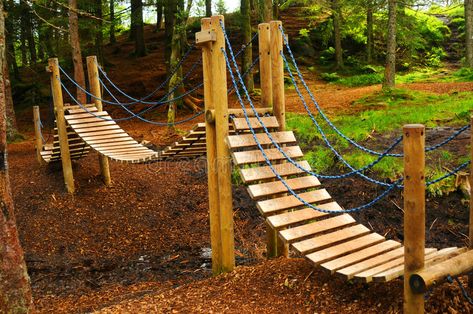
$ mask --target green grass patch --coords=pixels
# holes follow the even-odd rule
[[[384,142],[393,142],[392,138],[400,135],[402,126],[411,123],[419,123],[431,127],[450,125],[459,126],[468,123],[473,101],[473,93],[467,92],[450,95],[440,95],[401,89],[394,89],[389,91],[376,92],[359,100],[353,105],[356,113],[330,117],[332,121],[342,133],[368,147],[372,147],[371,138],[376,137],[376,142],[382,141],[382,135],[390,138]],[[338,170],[343,173],[348,171],[344,166],[336,161],[336,157],[325,145],[320,135],[309,116],[305,114],[287,113],[287,127],[296,133],[302,148],[306,153],[307,159],[316,172],[325,173],[336,165],[340,165]],[[323,128],[329,140],[334,146],[354,168],[361,168],[374,161],[376,157],[360,151],[341,138],[314,112],[317,120]],[[374,171],[378,177],[393,179],[402,173],[402,158],[386,158],[369,171]],[[442,165],[452,160],[452,153],[442,150],[439,154],[439,162],[428,174],[430,180],[442,175]],[[431,187],[429,191],[436,196],[448,192],[451,186],[448,181]],[[379,143],[378,146],[386,148],[386,144]],[[460,161],[462,156],[455,156]],[[383,148],[374,150],[382,151]],[[466,156],[462,162],[468,159]]]

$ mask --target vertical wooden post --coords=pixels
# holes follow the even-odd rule
[[[66,122],[64,116],[64,105],[62,93],[62,89],[60,79],[58,58],[50,58],[48,62],[51,73],[51,78],[52,94],[55,111],[56,121],[60,145],[61,159],[64,179],[67,191],[70,193],[74,193],[75,188],[74,183],[72,167],[68,140]]]
[[[285,103],[284,80],[284,66],[281,54],[283,50],[283,40],[282,33],[280,29],[282,25],[281,21],[270,21],[270,45],[271,67],[271,84],[273,115],[277,118],[279,125],[279,131],[285,131]],[[289,249],[287,244],[286,244],[278,237],[278,233],[267,224],[267,254],[269,258],[281,256],[288,256]]]
[[[258,25],[259,54],[260,75],[261,95],[261,103],[263,107],[273,107],[272,85],[271,64],[271,57],[270,34],[270,27],[269,23],[262,23]]]
[[[273,114],[277,119],[279,123],[281,131],[285,130],[285,104],[284,81],[284,67],[283,60],[281,53],[283,50],[283,40],[282,33],[280,29],[282,25],[281,21],[270,21],[270,37],[271,63],[272,85]]]
[[[212,270],[214,275],[221,273],[222,267],[222,256],[220,224],[219,201],[218,174],[217,163],[216,140],[216,130],[214,121],[210,121],[206,118],[206,136],[207,158],[208,191],[209,199],[209,213],[212,256]],[[211,48],[212,43],[207,43],[202,46],[203,70],[205,112],[216,109],[212,99],[212,88],[213,82],[211,60],[212,57]],[[201,31],[207,31],[211,29],[211,18],[203,18],[201,21]]]
[[[33,106],[34,125],[35,135],[35,143],[36,153],[37,159],[40,165],[43,165],[44,163],[41,153],[43,146],[42,138],[41,134],[41,130],[40,115],[39,106]]]
[[[98,64],[96,56],[89,56],[85,59],[87,60],[87,65],[89,84],[91,93],[98,98],[102,98],[101,87],[99,80]],[[109,161],[107,157],[99,154],[99,161],[102,178],[106,186],[111,186],[111,179],[109,165]],[[96,107],[98,111],[103,111],[103,105],[101,100],[92,97]]]
[[[211,54],[211,72],[212,80],[211,97],[215,110],[216,147],[218,179],[220,224],[222,256],[222,272],[232,271],[235,265],[234,246],[233,211],[231,178],[232,164],[229,149],[226,143],[226,139],[229,134],[229,121],[228,110],[227,87],[227,79],[226,75],[227,71],[225,57],[222,49],[225,49],[225,40],[222,28],[220,23],[224,23],[224,17],[221,15],[211,17],[212,30],[216,32],[216,41],[212,43]]]
[[[424,267],[425,241],[425,127],[422,125],[414,124],[404,126],[403,130],[404,154],[404,254],[405,258],[404,265],[404,313],[424,313],[424,298],[423,294],[414,294],[409,284],[409,279],[414,272],[418,271]]]

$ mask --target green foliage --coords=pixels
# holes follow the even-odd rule
[[[331,73],[321,73],[321,75],[320,75],[322,79],[328,82],[337,82],[341,79],[339,75],[335,72]]]
[[[227,13],[227,10],[226,5],[224,0],[217,0],[215,4],[215,9],[217,14],[222,15]]]
[[[334,81],[338,84],[351,87],[365,86],[370,85],[378,84],[382,83],[384,75],[380,73],[373,73],[371,74],[365,74],[357,75],[346,77],[341,78],[336,81]]]

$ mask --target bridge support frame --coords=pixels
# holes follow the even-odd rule
[[[64,106],[60,76],[58,58],[50,58],[48,61],[49,67],[48,69],[51,74],[51,86],[54,108],[57,125],[60,148],[63,173],[66,189],[70,194],[74,193],[75,189],[73,175],[72,165],[68,141],[67,127],[64,115]]]
[[[425,126],[417,124],[403,126],[404,158],[404,264],[404,313],[410,314],[415,313],[424,313],[424,298],[423,294],[416,294],[411,287],[409,283],[409,278],[416,272],[424,268],[425,252]]]
[[[102,98],[101,89],[99,78],[98,63],[96,56],[89,56],[86,58],[87,62],[88,78],[89,80],[90,92],[98,98],[93,98],[94,103],[98,111],[103,111],[103,105],[100,99]],[[111,177],[110,172],[109,161],[107,157],[99,154],[99,160],[100,170],[104,184],[107,186],[111,186]]]
[[[212,256],[212,269],[214,274],[232,271],[235,265],[233,213],[231,176],[232,170],[232,163],[229,149],[226,143],[226,139],[229,134],[229,123],[226,73],[227,69],[224,55],[222,51],[225,47],[225,38],[220,23],[224,23],[224,16],[219,15],[202,19],[201,26],[202,32],[211,32],[213,35],[210,40],[201,43],[203,56],[205,111],[214,111],[214,120],[206,120],[206,134],[209,200],[209,209]]]

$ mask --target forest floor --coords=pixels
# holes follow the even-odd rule
[[[109,188],[104,187],[99,177],[97,155],[93,153],[73,164],[76,187],[74,197],[65,193],[60,165],[39,166],[35,160],[31,116],[26,111],[19,120],[21,130],[27,140],[9,145],[10,176],[20,236],[25,253],[33,290],[36,313],[87,313],[91,312],[116,313],[176,313],[247,312],[270,313],[278,312],[347,313],[402,313],[402,280],[395,280],[387,284],[361,284],[345,282],[314,267],[307,261],[295,255],[288,259],[266,260],[265,255],[265,231],[264,222],[243,186],[233,186],[237,268],[233,273],[211,277],[207,183],[204,160],[135,165],[111,163],[113,185]],[[165,67],[156,51],[139,61],[123,57],[131,52],[129,43],[107,48],[107,60],[115,65],[109,69],[109,76],[132,95],[143,95],[165,77]],[[427,199],[429,231],[426,244],[438,247],[464,245],[468,218],[467,207],[458,192],[445,197]],[[351,112],[354,101],[379,90],[380,86],[348,88],[323,83],[309,77],[309,82],[319,102],[332,115]],[[396,204],[403,204],[401,195],[396,193],[373,208],[355,216],[358,220],[390,238],[402,240],[402,212]],[[471,313],[473,309],[463,298],[457,285],[443,284],[431,292],[426,302],[428,313]],[[358,179],[343,182],[322,182],[332,196],[343,206],[349,207],[367,202],[378,190]],[[158,149],[173,141],[178,135],[169,134],[166,128],[133,121],[120,123],[135,139],[151,141]],[[473,90],[473,83],[415,83],[402,87],[434,93],[452,93]],[[286,99],[288,112],[305,112],[293,90],[288,90]],[[458,154],[467,154],[468,137],[453,143],[451,150]],[[165,109],[154,112],[152,118],[165,121]],[[196,120],[179,126],[182,133],[191,128]],[[178,114],[179,120],[192,114],[184,110]],[[196,76],[190,79],[190,86],[200,79]],[[236,101],[232,95],[231,103],[236,106]],[[440,137],[446,137],[449,133],[445,131]],[[111,109],[116,117],[119,111]],[[159,36],[149,32],[148,36]]]

